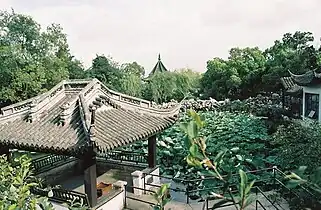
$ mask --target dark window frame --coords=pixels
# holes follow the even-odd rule
[[[319,115],[319,94],[311,93],[305,93],[305,117],[309,117],[308,116],[311,111],[315,111],[315,113],[312,118],[313,119],[317,119],[318,121]]]

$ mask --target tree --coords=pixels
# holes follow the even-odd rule
[[[315,70],[321,62],[321,57],[320,53],[321,49],[316,50],[312,43],[315,40],[311,32],[302,32],[298,31],[293,34],[287,32],[281,40],[276,40],[273,46],[267,49],[263,53],[258,47],[250,48],[232,48],[229,53],[230,55],[227,60],[216,58],[207,62],[207,69],[201,81],[201,92],[205,98],[209,97],[213,97],[217,99],[223,99],[227,97],[232,98],[239,98],[243,99],[251,96],[255,96],[259,91],[272,92],[280,91],[280,77],[289,76],[288,70],[296,74],[302,74],[309,70]]]
[[[236,92],[241,85],[242,81],[238,74],[237,69],[229,67],[229,62],[219,58],[215,58],[207,62],[207,70],[204,74],[201,80],[201,92],[203,98],[213,97],[218,100],[222,100],[229,96],[232,96],[234,92]]]
[[[121,65],[121,67],[122,71],[126,74],[133,74],[138,76],[142,78],[144,76],[145,72],[145,71],[144,67],[140,65],[136,62],[131,62],[133,63],[126,63]]]
[[[139,75],[132,73],[126,73],[128,74],[123,74],[120,83],[121,87],[120,91],[123,93],[130,95],[130,96],[141,97],[142,93],[142,81]]]
[[[173,77],[173,73],[171,72],[160,72],[162,73],[157,73],[145,84],[144,91],[144,98],[154,101],[157,103],[169,102],[168,101],[174,98],[171,97],[176,89],[175,77]]]
[[[34,96],[54,86],[55,84],[68,77],[67,61],[69,54],[68,43],[67,45],[66,35],[62,33],[62,28],[58,25],[54,24],[50,26],[44,31],[42,31],[40,25],[30,17],[20,14],[16,14],[13,10],[12,12],[2,11],[0,14],[0,72],[1,76],[0,99],[2,105],[26,99]]]
[[[265,50],[264,54],[266,58],[266,71],[263,76],[262,80],[264,85],[265,90],[270,91],[277,91],[279,88],[279,78],[290,75],[288,74],[289,69],[293,73],[298,74],[302,74],[309,70],[313,70],[318,68],[318,63],[319,53],[312,44],[314,38],[311,32],[302,32],[298,31],[293,34],[289,33],[284,34],[282,40],[276,40],[273,46]]]
[[[263,79],[261,79],[265,69],[265,58],[262,51],[258,47],[252,48],[247,47],[242,49],[240,48],[232,48],[230,51],[230,55],[228,59],[228,64],[229,68],[235,69],[237,71],[238,75],[242,82],[239,88],[240,88],[239,92],[237,96],[239,98],[247,98],[251,96],[255,96],[260,89],[261,84]]]
[[[122,73],[120,70],[119,66],[110,58],[108,58],[103,55],[98,55],[93,59],[92,64],[92,65],[89,70],[87,70],[88,75],[92,78],[96,78],[102,82],[108,87],[112,89],[120,91],[121,89],[121,84],[120,84],[122,77]]]
[[[184,69],[179,69],[174,71],[174,74],[176,79],[175,84],[176,82],[176,91],[174,91],[173,99],[180,100],[185,97],[192,96],[197,96],[199,89],[200,84],[201,74],[197,72],[195,72],[191,69],[186,69],[182,68]]]
[[[207,70],[204,75],[201,81],[202,92],[206,98],[211,97],[222,100],[228,97],[231,98],[248,98],[249,96],[253,96],[261,89],[257,88],[261,85],[261,78],[264,72],[265,64],[265,58],[263,54],[259,48],[255,47],[256,48],[232,48],[229,52],[229,56],[227,60],[216,58],[207,62]]]
[[[72,55],[69,59],[68,65],[69,79],[85,79],[87,77],[86,72],[81,62],[73,57]]]

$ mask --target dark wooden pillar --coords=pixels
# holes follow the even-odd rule
[[[87,194],[89,202],[91,207],[95,207],[93,206],[97,205],[97,182],[96,163],[96,156],[93,150],[89,150],[84,156],[83,162],[84,164],[84,181],[85,193]]]
[[[10,154],[9,147],[5,146],[0,146],[0,157],[2,155],[6,155],[8,161],[10,158]]]
[[[157,165],[156,156],[156,136],[154,135],[155,136],[151,136],[148,140],[148,164],[149,168],[153,168]]]
[[[286,89],[282,88],[282,107],[284,110],[285,106],[285,90]]]

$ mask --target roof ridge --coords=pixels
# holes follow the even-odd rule
[[[181,103],[179,103],[175,106],[168,108],[164,109],[154,108],[151,101],[146,100],[139,98],[131,96],[115,91],[111,90],[104,85],[104,84],[97,80],[100,84],[102,91],[105,95],[105,97],[110,99],[109,100],[115,105],[119,105],[118,106],[124,109],[137,110],[143,111],[143,113],[158,115],[168,116],[171,115],[175,115],[178,113],[181,106]]]

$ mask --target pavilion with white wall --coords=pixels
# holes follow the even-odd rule
[[[300,75],[296,75],[290,72],[290,77],[282,77],[281,82],[286,93],[294,94],[296,93],[301,95],[302,99],[302,116],[308,118],[314,119],[320,121],[321,121],[321,96],[320,98],[321,92],[321,74],[311,70],[306,72],[305,74]]]

